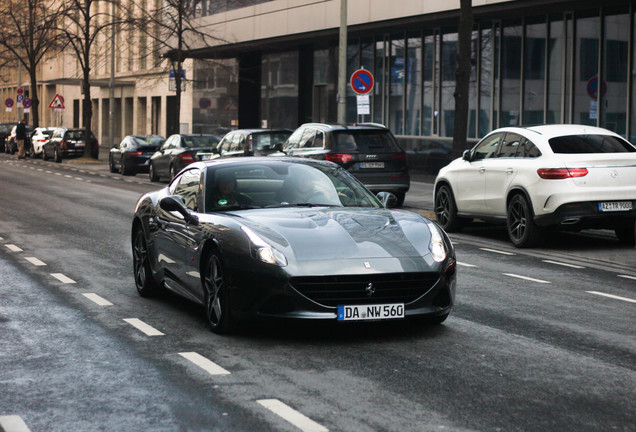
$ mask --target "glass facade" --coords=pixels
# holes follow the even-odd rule
[[[625,3],[624,7],[607,7],[588,10],[570,10],[514,19],[476,19],[472,39],[472,67],[470,85],[468,138],[479,138],[497,127],[551,123],[578,123],[601,126],[633,139],[636,134],[636,121],[631,114],[636,108],[636,87],[633,74],[636,46],[633,25],[636,14],[633,3]],[[346,122],[368,121],[386,124],[396,135],[406,139],[427,138],[451,139],[455,110],[454,90],[458,34],[452,27],[410,26],[381,33],[368,32],[350,38],[347,53],[347,78],[359,67],[372,71],[376,84],[370,95],[370,114],[358,115],[355,94],[347,83]],[[313,58],[312,82],[306,90],[299,79],[299,49],[278,53],[262,52],[261,73],[260,116],[272,127],[296,128],[300,118],[324,122],[336,122],[337,74],[338,51],[337,40],[317,42],[310,54]],[[299,113],[298,100],[300,91],[311,96],[310,112]]]

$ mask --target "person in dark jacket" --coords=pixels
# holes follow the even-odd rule
[[[18,159],[25,159],[25,140],[27,139],[26,130],[25,119],[21,119],[16,127],[16,138],[18,145]]]

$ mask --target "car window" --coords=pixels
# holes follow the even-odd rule
[[[276,133],[259,133],[250,135],[253,145],[256,149],[261,150],[266,150],[273,149],[273,146],[277,144],[284,143],[290,134],[283,132],[278,132]]]
[[[320,131],[316,131],[315,137],[314,138],[312,147],[317,148],[322,148],[324,145],[324,133]]]
[[[236,133],[233,137],[232,141],[229,148],[229,151],[233,152],[238,151],[241,149],[241,145],[240,147],[242,135],[240,133]]]
[[[610,135],[573,135],[550,138],[549,143],[553,153],[562,154],[620,153],[629,152],[636,152],[636,147],[621,138]]]
[[[171,184],[171,193],[182,197],[187,208],[193,211],[198,211],[198,199],[199,195],[201,174],[203,172],[199,169],[190,169],[181,174],[176,181]]]
[[[316,131],[312,129],[306,129],[300,141],[299,146],[301,148],[309,148],[313,146],[313,142],[316,134]]]
[[[228,151],[228,149],[232,141],[234,134],[235,133],[231,133],[224,136],[221,140],[218,147],[221,154]]]
[[[496,156],[498,158],[511,158],[516,156],[519,147],[522,141],[522,137],[520,135],[512,133],[507,133],[502,143]]]
[[[301,139],[305,130],[306,129],[301,129],[299,128],[290,135],[284,147],[286,151],[288,149],[296,148],[298,147]]]
[[[481,160],[492,157],[496,154],[500,141],[502,138],[503,134],[494,134],[485,138],[476,145],[472,152],[471,162]]]
[[[521,145],[517,154],[518,159],[521,157],[526,158],[535,158],[541,156],[540,150],[528,139],[524,139]]]
[[[334,131],[336,151],[342,152],[379,153],[383,152],[388,153],[401,152],[402,150],[390,132],[386,130],[347,130],[343,131]]]

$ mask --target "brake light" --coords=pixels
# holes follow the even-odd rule
[[[195,160],[193,156],[191,154],[187,153],[182,153],[184,154],[180,154],[179,156],[183,162],[190,163],[195,162]]]
[[[393,153],[391,156],[393,160],[401,161],[405,161],[407,159],[405,153]]]
[[[67,149],[67,145],[66,141],[61,141],[60,144],[60,148],[65,149]]]
[[[141,151],[136,151],[138,152],[131,152],[130,155],[139,156],[143,154]]]
[[[587,176],[588,170],[585,168],[543,168],[537,170],[538,175],[543,179],[562,179]]]
[[[337,163],[345,163],[349,162],[353,159],[353,155],[349,154],[326,154],[326,160]]]

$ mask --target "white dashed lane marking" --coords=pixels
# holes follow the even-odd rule
[[[513,256],[517,254],[509,252],[493,249],[485,248],[480,248],[480,250],[481,250],[498,254]]]
[[[632,303],[636,303],[636,300],[624,297],[614,295],[595,291],[585,291],[588,293],[600,296],[602,296],[614,299]]]
[[[46,266],[46,263],[45,263],[37,258],[35,257],[25,257],[25,259],[35,266]]]
[[[148,336],[161,336],[165,334],[161,332],[140,320],[136,318],[130,318],[126,319],[122,319],[126,322],[139,330]]]
[[[636,277],[627,275],[618,275],[618,277],[624,278],[632,280],[636,280]]]
[[[113,304],[109,301],[98,295],[94,293],[83,293],[84,296],[95,303],[101,306],[112,306]]]
[[[16,415],[9,415],[7,416],[0,416],[0,429],[6,432],[30,432],[30,430],[26,425],[21,417]]]
[[[22,252],[23,250],[19,247],[15,245],[11,244],[7,244],[6,247],[13,252]]]
[[[477,267],[476,265],[460,262],[458,260],[457,265],[465,267],[473,268]]]
[[[571,268],[579,269],[583,269],[586,267],[577,265],[560,262],[549,260],[543,260],[543,262],[551,264],[563,266]]]
[[[67,284],[75,284],[76,282],[63,274],[59,273],[51,273],[51,277],[52,276],[57,279],[61,282]]]
[[[505,275],[511,277],[529,281],[545,284],[550,284],[551,282],[520,275],[508,273],[502,273]]]
[[[178,354],[206,371],[211,375],[227,375],[231,373],[224,369],[208,359],[195,352],[183,352]]]
[[[276,399],[265,399],[256,401],[261,405],[284,419],[298,428],[305,432],[327,432],[328,429],[312,420],[304,415]]]

